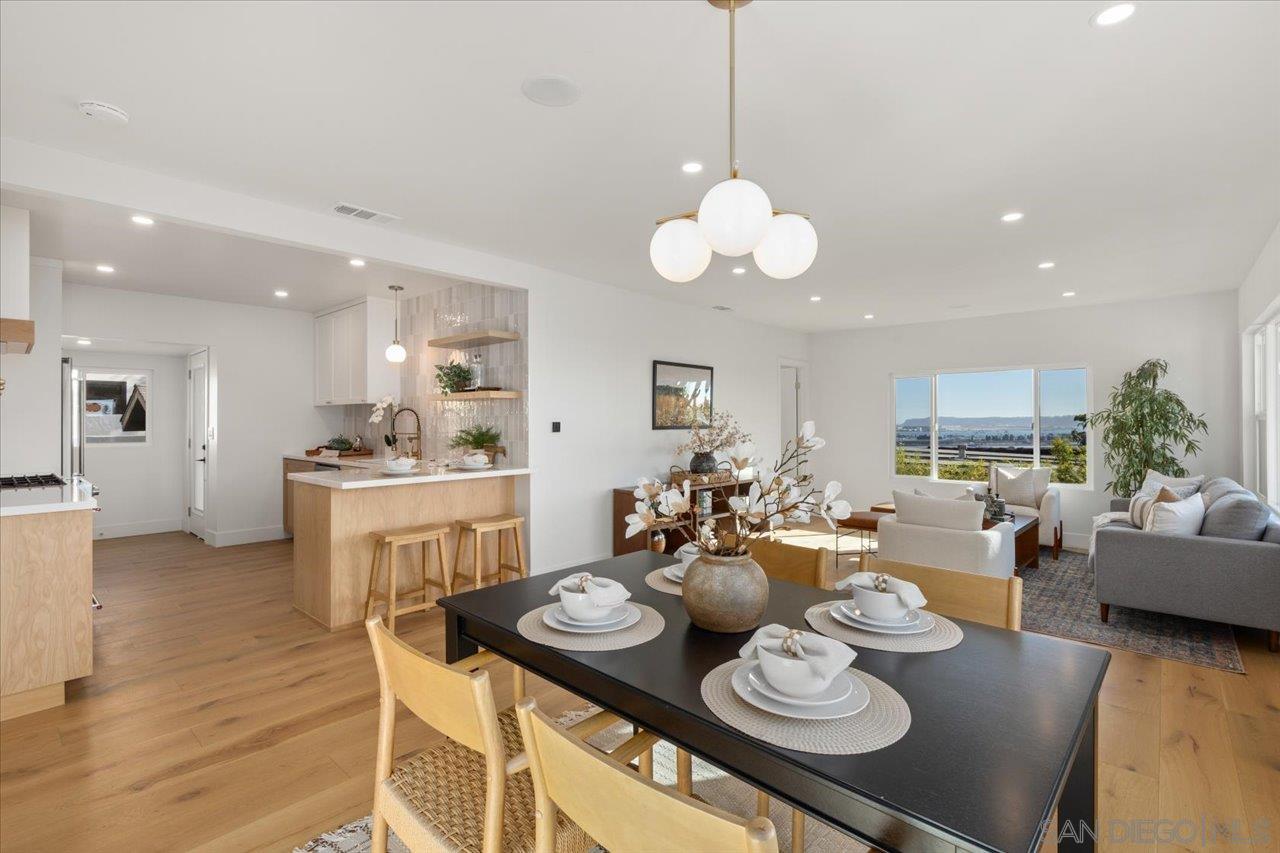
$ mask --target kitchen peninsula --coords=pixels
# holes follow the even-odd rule
[[[373,551],[371,532],[427,524],[452,524],[459,519],[514,512],[517,477],[528,476],[528,468],[495,468],[482,471],[453,471],[438,475],[387,476],[369,468],[352,466],[339,469],[287,474],[292,487],[294,607],[331,631],[357,625],[363,620]],[[452,557],[456,547],[456,530],[452,530],[446,552]],[[400,589],[407,592],[414,580],[405,577]]]

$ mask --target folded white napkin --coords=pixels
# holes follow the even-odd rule
[[[923,607],[927,602],[919,587],[914,583],[889,576],[887,584],[887,592],[897,594],[902,605],[910,609]],[[865,590],[876,591],[875,580],[877,574],[870,572],[857,572],[835,583],[835,589],[842,590],[855,586]]]
[[[828,683],[840,671],[848,667],[857,654],[846,644],[812,632],[800,631],[793,644],[797,658],[808,662],[813,676]],[[753,636],[740,650],[740,657],[747,659],[756,659],[760,648],[779,655],[789,654],[783,648],[784,640],[792,630],[784,625],[774,623],[758,629]]]
[[[571,575],[556,583],[548,593],[553,596],[558,596],[562,588],[569,592],[580,593],[584,592],[582,579],[586,577],[585,592],[593,605],[600,607],[610,607],[618,605],[630,598],[631,594],[620,582],[605,578],[595,577],[585,572],[579,572]]]

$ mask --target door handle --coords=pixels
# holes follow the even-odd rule
[[[207,461],[206,457],[202,457],[195,460],[196,462],[200,462],[203,463]]]

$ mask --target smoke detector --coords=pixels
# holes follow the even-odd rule
[[[541,105],[551,107],[562,107],[572,105],[581,97],[581,88],[571,80],[560,75],[548,74],[529,77],[522,84],[521,88],[524,95],[530,100]]]
[[[346,203],[337,203],[332,210],[339,215],[367,222],[382,223],[400,220],[399,216],[370,209]]]
[[[81,101],[78,106],[79,112],[83,115],[93,119],[111,124],[124,125],[128,123],[130,117],[126,111],[114,105],[99,101]]]

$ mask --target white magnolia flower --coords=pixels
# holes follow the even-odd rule
[[[830,481],[824,491],[822,501],[819,507],[819,512],[833,530],[836,529],[836,521],[848,518],[852,512],[852,508],[849,502],[838,498],[843,486],[837,481]]]
[[[689,494],[691,484],[686,480],[683,484],[683,491],[672,488],[662,493],[659,498],[658,510],[661,514],[668,517],[675,517],[691,512],[691,502]]]
[[[825,446],[825,440],[815,435],[816,429],[815,423],[810,420],[803,423],[800,434],[797,438],[797,444],[800,449],[811,451],[815,451],[820,449]]]
[[[770,512],[770,495],[763,490],[758,482],[753,482],[747,495],[735,495],[728,500],[731,509],[747,523],[751,525],[762,523],[767,523],[772,527],[782,522],[784,518],[776,512]],[[776,508],[778,504],[772,501],[772,506]]]
[[[728,459],[735,470],[740,472],[757,464],[761,461],[759,457],[754,457],[755,449],[753,442],[749,441],[743,441],[734,446],[728,453]]]
[[[626,537],[630,537],[657,524],[657,517],[653,510],[646,504],[638,501],[635,505],[636,512],[625,517],[628,526],[626,530]]]
[[[663,485],[660,481],[644,477],[640,477],[637,482],[637,487],[632,494],[639,500],[651,500],[659,496],[663,489]]]
[[[811,518],[811,510],[805,505],[798,505],[786,514],[786,520],[795,523],[806,524],[810,522]]]
[[[374,424],[378,424],[382,422],[383,418],[383,409],[379,407],[375,407],[368,420],[369,423]]]

